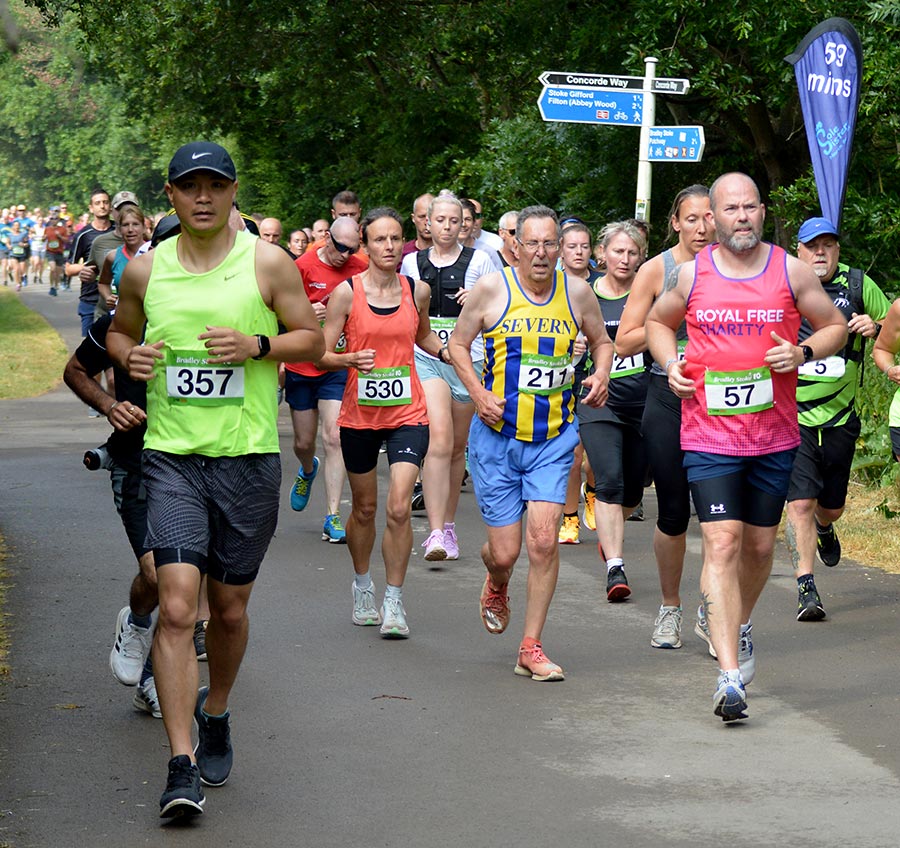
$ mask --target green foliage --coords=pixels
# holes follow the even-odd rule
[[[0,196],[7,202],[24,202],[30,205],[47,204],[67,199],[75,211],[86,206],[90,190],[100,184],[114,192],[125,186],[133,190],[152,207],[159,205],[158,159],[146,145],[146,124],[129,113],[118,86],[84,70],[82,56],[73,48],[78,40],[77,30],[69,23],[58,31],[39,28],[36,13],[25,10],[21,18],[29,36],[16,56],[5,54],[0,59],[0,135]]]
[[[707,138],[706,160],[698,165],[655,166],[651,247],[659,247],[669,198],[684,184],[710,181],[724,170],[741,169],[755,177],[770,208],[769,236],[788,246],[799,222],[817,207],[809,175],[809,157],[791,68],[783,61],[814,23],[834,13],[825,0],[809,0],[775,7],[755,1],[738,8],[701,0],[600,4],[579,0],[549,7],[534,0],[504,0],[496,4],[329,0],[154,0],[27,0],[60,28],[54,60],[81,45],[62,77],[73,89],[66,104],[88,97],[105,121],[98,135],[75,119],[90,110],[74,106],[60,116],[74,127],[55,148],[31,121],[24,122],[23,156],[47,169],[38,179],[91,181],[91,171],[106,180],[127,180],[129,173],[158,196],[166,156],[178,142],[204,136],[226,140],[239,166],[242,208],[280,215],[290,227],[326,215],[333,193],[352,186],[368,205],[387,202],[406,212],[417,193],[446,187],[483,197],[494,219],[502,210],[539,200],[597,224],[633,214],[638,135],[635,129],[546,124],[537,118],[538,73],[548,69],[643,74],[645,56],[657,56],[659,76],[685,76],[693,83],[689,95],[658,97],[657,123],[703,124]],[[864,3],[854,21],[864,43],[866,76],[845,220],[855,251],[889,280],[900,277],[900,221],[894,213],[900,193],[897,86],[900,63],[897,0]],[[0,186],[12,168],[3,166],[5,152],[0,145]],[[133,167],[121,166],[122,157],[132,157]]]

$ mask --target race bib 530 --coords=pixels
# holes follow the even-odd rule
[[[373,369],[367,374],[359,373],[358,378],[358,403],[363,406],[395,406],[412,404],[410,370],[409,366]]]

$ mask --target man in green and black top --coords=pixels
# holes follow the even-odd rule
[[[861,271],[839,263],[840,248],[837,229],[829,219],[819,217],[806,220],[799,230],[797,256],[813,268],[826,292],[847,320],[849,335],[845,348],[833,356],[805,362],[799,369],[797,399],[802,443],[795,458],[788,495],[786,536],[798,582],[798,621],[824,620],[826,614],[813,579],[813,564],[816,554],[825,565],[832,567],[840,562],[841,548],[832,523],[843,514],[851,466],[861,424],[853,403],[861,381],[866,339],[875,337],[891,303],[874,282]],[[804,320],[797,340],[801,346],[812,330]]]

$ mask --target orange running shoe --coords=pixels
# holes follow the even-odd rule
[[[549,660],[543,651],[541,643],[535,641],[532,645],[520,645],[517,664],[514,670],[517,675],[531,677],[532,680],[543,682],[560,681],[564,680],[564,672],[558,665]]]
[[[480,601],[481,616],[486,628],[490,633],[499,634],[504,632],[508,625],[510,617],[509,599],[504,585],[500,590],[493,589],[490,584],[489,575],[485,580],[482,591]]]

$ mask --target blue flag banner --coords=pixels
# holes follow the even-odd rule
[[[822,214],[839,228],[846,190],[850,157],[857,115],[862,72],[862,49],[858,35],[853,26],[844,18],[830,18],[812,29],[792,54],[784,58],[794,69]]]

